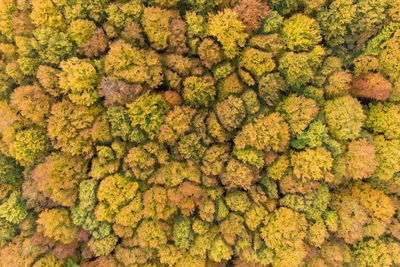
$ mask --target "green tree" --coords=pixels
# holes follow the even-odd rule
[[[400,121],[399,123],[400,115],[400,108],[397,104],[385,103],[378,102],[378,103],[369,105],[369,110],[365,122],[365,126],[369,129],[376,134],[383,134],[386,139],[395,139],[399,137],[400,131]]]
[[[63,32],[57,30],[53,28],[46,27],[42,27],[36,29],[33,33],[34,38],[31,39],[29,43],[32,50],[34,50],[33,54],[31,58],[34,59],[34,54],[37,53],[40,60],[47,64],[58,65],[61,61],[66,59],[74,55],[74,46],[71,40],[67,34]]]
[[[295,89],[299,89],[300,87],[305,85],[311,81],[314,77],[315,73],[315,68],[320,64],[321,58],[325,53],[322,47],[317,46],[309,53],[304,52],[300,53],[288,52],[283,55],[279,60],[279,71],[285,79],[287,84]]]
[[[214,85],[214,81],[211,76],[198,77],[194,76],[190,76],[184,80],[183,97],[185,103],[196,108],[205,107],[209,107],[213,102],[215,100],[216,92]]]
[[[362,106],[358,100],[350,96],[345,96],[329,100],[325,103],[324,112],[330,134],[338,140],[351,140],[357,138],[359,135],[364,121],[366,117],[363,111]]]
[[[146,7],[144,9],[141,21],[145,32],[152,47],[157,50],[165,50],[168,46],[168,40],[171,34],[170,26],[170,22],[174,17],[174,13],[168,9],[164,9],[157,7]]]
[[[106,237],[102,239],[97,239],[91,238],[88,243],[88,245],[91,250],[94,254],[96,256],[102,256],[109,255],[114,249],[118,241],[118,237],[117,237],[113,234],[111,234]]]
[[[318,23],[313,19],[299,13],[292,16],[288,19],[283,22],[283,26],[281,36],[283,39],[286,46],[289,50],[302,51],[307,51],[315,45],[322,41],[321,33],[319,27]]]
[[[12,191],[14,192],[11,192],[7,199],[6,198],[0,206],[0,217],[5,219],[8,222],[14,224],[18,224],[20,223],[27,217],[28,213],[25,203],[21,198],[21,194],[17,191]]]
[[[246,28],[245,24],[240,20],[237,12],[230,9],[226,9],[218,13],[210,16],[207,26],[207,34],[211,36],[216,38],[221,44],[225,54],[229,58],[233,58],[239,54],[240,48],[244,47],[248,36],[245,32]]]
[[[74,57],[66,61],[62,61],[60,65],[62,71],[59,75],[59,84],[61,89],[64,94],[68,95],[69,99],[75,104],[89,106],[93,104],[97,101],[98,95],[96,88],[98,83],[98,75],[96,70],[94,66],[88,62]]]
[[[130,118],[131,123],[132,127],[136,128],[142,131],[152,140],[156,139],[158,135],[161,124],[164,120],[167,114],[169,107],[168,105],[161,95],[153,93],[146,93],[138,98],[135,102],[127,105],[128,110],[127,112]]]
[[[177,247],[180,248],[188,249],[190,246],[194,238],[194,233],[193,233],[191,221],[189,217],[180,216],[176,216],[174,220],[174,241]]]
[[[268,73],[274,70],[276,65],[272,54],[252,47],[246,47],[241,54],[240,63],[239,61],[239,66],[249,72],[258,81],[263,74]]]
[[[23,166],[31,166],[39,162],[43,159],[47,152],[49,147],[49,143],[46,135],[44,131],[40,129],[28,128],[17,133],[14,140],[10,145],[10,154]]]
[[[331,46],[339,45],[344,43],[344,38],[347,32],[347,28],[351,25],[356,14],[356,7],[353,0],[334,0],[318,14],[317,19],[321,27],[322,34],[327,43]]]
[[[13,158],[8,157],[4,154],[0,154],[0,184],[9,184],[14,185],[20,181],[22,177],[22,169],[16,162]]]
[[[282,15],[287,15],[297,10],[300,6],[302,2],[299,0],[271,0],[270,3],[271,7],[275,10],[276,10]]]
[[[372,239],[367,241],[361,241],[356,244],[355,249],[352,253],[352,262],[360,265],[361,266],[392,266],[392,260],[390,256],[388,247],[383,241],[379,240],[374,240]]]

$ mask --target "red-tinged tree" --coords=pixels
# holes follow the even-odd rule
[[[392,89],[392,85],[382,74],[378,73],[366,72],[368,73],[363,73],[355,77],[352,82],[351,93],[358,97],[370,98],[378,100],[386,100],[389,96]]]

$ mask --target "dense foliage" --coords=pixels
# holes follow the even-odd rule
[[[289,266],[400,266],[400,0],[0,0],[0,266],[116,267]]]

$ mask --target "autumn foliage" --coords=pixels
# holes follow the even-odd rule
[[[211,267],[400,266],[400,0],[0,0],[0,266],[33,267]]]

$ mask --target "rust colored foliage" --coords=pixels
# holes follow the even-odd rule
[[[351,91],[352,94],[358,97],[372,98],[378,100],[386,100],[389,96],[393,88],[391,83],[380,73],[375,73],[370,72],[366,73],[363,73],[353,79]]]
[[[238,2],[240,3],[234,7],[234,10],[238,12],[239,16],[243,21],[246,25],[249,32],[255,31],[256,30],[260,27],[262,20],[264,20],[271,11],[268,5],[259,0],[243,0]]]
[[[87,57],[97,57],[104,53],[108,47],[109,40],[102,29],[100,28],[96,28],[92,33],[92,38],[85,43],[81,44]]]
[[[168,190],[167,195],[170,200],[172,205],[178,208],[184,216],[190,216],[194,212],[196,207],[200,206],[207,198],[204,190],[199,186],[190,182],[185,182],[176,188]]]

